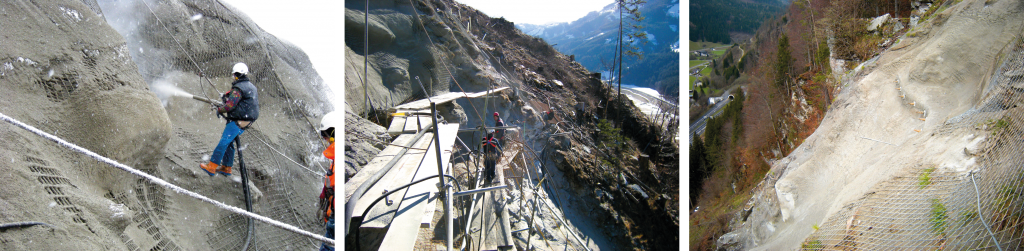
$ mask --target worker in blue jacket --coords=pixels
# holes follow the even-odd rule
[[[231,142],[242,133],[259,117],[259,106],[257,89],[247,77],[249,72],[246,63],[236,63],[232,69],[232,75],[235,80],[232,84],[232,88],[221,97],[223,104],[215,108],[219,116],[223,116],[227,121],[220,140],[207,164],[200,164],[201,168],[211,176],[219,173],[228,177],[232,173],[231,169],[233,165],[235,147]]]

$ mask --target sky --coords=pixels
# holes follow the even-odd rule
[[[277,37],[301,48],[309,57],[319,75],[336,96],[332,101],[336,111],[340,111],[344,108],[342,92],[344,83],[343,73],[344,65],[343,61],[344,55],[343,43],[344,5],[342,1],[330,0],[289,0],[287,4],[281,4],[281,0],[221,0],[225,3],[243,12],[261,28]]]
[[[578,19],[593,11],[598,11],[610,4],[616,2],[613,0],[518,0],[514,1],[496,0],[455,0],[458,2],[479,10],[492,17],[503,17],[507,20],[517,23],[536,24],[543,24],[559,22],[570,22]]]

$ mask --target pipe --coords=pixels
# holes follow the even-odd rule
[[[517,126],[504,126],[498,127],[484,126],[481,128],[488,129],[518,129],[521,127]],[[478,130],[482,127],[475,127],[477,128],[467,129],[460,129],[459,132],[474,131]]]
[[[57,228],[54,226],[46,223],[40,222],[19,222],[15,223],[12,223],[0,224],[0,230],[12,228],[24,227],[28,227],[32,226],[41,225],[53,228]]]
[[[457,197],[469,195],[496,190],[502,189],[506,189],[508,185],[500,185],[502,186],[497,186],[479,189],[470,190],[466,191],[462,191],[454,193],[453,196]]]
[[[451,215],[452,207],[450,199],[449,189],[443,177],[439,176],[440,187],[438,188],[444,189],[443,193],[446,198],[444,201],[446,223],[446,250],[451,251],[452,247],[452,219]],[[438,174],[444,174],[442,162],[439,138],[439,134],[440,132],[437,121],[437,116],[436,103],[432,102],[430,104],[431,110],[432,126],[434,130],[433,138],[435,143],[435,147],[437,159]]]
[[[383,199],[392,194],[408,187],[440,176],[447,177],[450,179],[455,180],[455,177],[448,175],[434,175],[418,180],[414,181],[410,183],[396,188],[388,192],[383,194],[372,202],[369,205],[362,215],[366,215],[372,209],[375,204],[379,202]],[[360,233],[359,228],[361,227],[362,221],[360,221],[352,227],[356,230],[353,234],[355,239],[354,241],[356,250],[362,250],[361,248]],[[452,182],[455,183],[461,190],[461,186],[456,182]]]
[[[470,204],[468,212],[466,216],[466,221],[464,235],[464,240],[459,250],[465,250],[468,244],[470,236],[469,231],[472,224],[473,214],[474,213],[473,209],[475,208],[477,197],[475,194],[470,200]],[[477,183],[480,183],[480,176],[478,173],[476,176],[476,180],[473,185],[477,185]]]
[[[207,98],[195,95],[191,95],[193,99],[208,103],[217,106],[223,106],[223,104],[217,101],[212,100]]]
[[[350,229],[349,221],[351,221],[352,214],[356,203],[362,195],[364,195],[369,188],[376,183],[396,164],[401,157],[396,157],[389,161],[385,166],[357,188],[346,203],[344,223],[345,221],[345,234],[348,235]],[[421,139],[425,132],[429,131],[434,126],[430,126],[426,130],[422,130],[415,135],[412,141],[410,141],[406,147],[402,148],[395,156],[403,156],[411,146]]]

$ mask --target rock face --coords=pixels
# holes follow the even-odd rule
[[[387,129],[383,127],[361,118],[350,110],[346,110],[345,121],[345,174],[346,180],[354,175],[365,165],[371,160],[382,150],[386,147],[386,143],[391,140],[387,133]]]
[[[95,152],[189,190],[236,207],[245,208],[238,162],[231,178],[208,176],[197,167],[216,145],[224,125],[205,104],[181,97],[170,97],[164,107],[150,87],[163,82],[195,95],[215,98],[230,87],[229,71],[234,62],[248,63],[252,79],[259,91],[262,117],[240,137],[255,212],[313,232],[324,231],[316,217],[316,202],[324,167],[329,165],[321,155],[324,147],[312,126],[332,107],[322,83],[303,52],[258,29],[254,23],[217,1],[146,1],[45,0],[41,1],[0,1],[0,45],[0,112]],[[41,221],[56,226],[7,229],[0,250],[203,250],[240,249],[246,239],[246,218],[164,188],[70,150],[21,129],[0,122],[0,168],[11,174],[0,178],[0,222]],[[251,247],[259,249],[314,249],[318,244],[293,233],[257,225],[265,235],[254,237]],[[200,73],[209,79],[200,82]]]
[[[346,36],[346,102],[358,115],[370,110],[384,110],[407,101],[441,94],[462,89],[468,92],[484,91],[495,80],[486,72],[480,72],[488,67],[479,48],[473,46],[468,35],[450,27],[457,25],[442,17],[447,11],[438,12],[433,9],[414,9],[405,1],[378,1],[371,3],[369,15],[369,26],[365,22],[363,2],[351,1],[346,4],[345,16]],[[369,46],[368,55],[364,54],[363,28],[368,26]],[[369,62],[368,71],[364,80],[363,63],[367,58]],[[418,10],[426,15],[412,15]],[[371,107],[365,106],[368,95]],[[444,67],[451,67],[451,74]],[[364,81],[367,85],[364,93]]]
[[[889,20],[890,16],[889,14],[884,14],[884,15],[877,17],[873,19],[872,20],[867,27],[867,31],[872,32],[876,30],[884,24]]]
[[[124,39],[100,17],[81,1],[25,1],[5,1],[0,4],[0,21],[5,25],[0,31],[4,48],[0,53],[0,112],[6,115],[124,164],[140,167],[154,167],[162,157],[162,150],[172,135],[171,122],[156,96],[151,92],[128,54]],[[63,249],[101,250],[111,247],[124,247],[118,237],[132,217],[132,210],[114,206],[118,204],[102,196],[114,181],[128,181],[121,172],[58,146],[49,141],[3,122],[0,126],[0,156],[4,157],[0,168],[15,176],[4,177],[0,189],[0,222],[41,221],[54,225],[56,229],[37,227],[9,230],[11,241],[0,244],[0,250],[32,250]],[[111,208],[120,208],[116,214]]]
[[[952,4],[944,13],[946,20],[931,18],[914,29],[928,36],[906,37],[899,42],[900,48],[883,51],[872,66],[844,85],[853,87],[843,89],[817,129],[788,156],[774,163],[768,177],[752,192],[755,205],[750,214],[741,224],[730,226],[738,249],[788,250],[798,248],[819,238],[828,248],[837,244],[824,237],[828,233],[848,233],[865,229],[849,230],[855,227],[879,229],[881,225],[901,230],[900,222],[910,216],[896,216],[873,210],[874,201],[897,204],[902,208],[918,208],[920,204],[897,202],[905,192],[899,185],[912,184],[905,188],[920,194],[937,193],[976,193],[969,178],[942,188],[933,187],[919,188],[922,171],[934,166],[932,177],[965,177],[974,170],[979,175],[1006,167],[994,148],[1013,145],[999,142],[1001,137],[1019,138],[1018,134],[1002,134],[981,128],[985,123],[995,126],[1004,115],[1007,121],[1018,119],[1019,113],[1002,101],[1004,94],[1016,99],[1012,78],[1004,76],[1000,70],[1011,71],[1012,61],[1022,57],[1019,48],[1017,37],[1022,26],[1021,2],[1000,1],[986,7],[986,1],[970,0]],[[850,235],[858,239],[858,247],[870,246],[888,238]],[[999,187],[979,185],[982,198]],[[950,234],[935,238],[956,239],[963,237]],[[917,235],[917,229],[895,234]],[[876,114],[892,114],[880,118]],[[1009,152],[1016,157],[1019,150]]]
[[[568,238],[551,243],[581,249],[572,238],[557,232],[567,231],[584,236],[592,249],[634,249],[678,250],[678,202],[678,188],[666,184],[678,184],[678,148],[670,138],[660,136],[658,129],[628,100],[613,98],[615,92],[579,63],[560,53],[541,39],[524,34],[511,22],[502,18],[493,18],[455,1],[391,1],[370,2],[368,21],[364,20],[364,2],[350,1],[346,3],[346,104],[352,113],[347,114],[346,134],[346,164],[350,172],[384,148],[378,145],[375,131],[383,129],[360,117],[389,119],[385,111],[396,105],[448,92],[477,92],[499,87],[510,87],[506,91],[486,97],[456,100],[451,107],[439,106],[440,114],[450,123],[459,122],[462,129],[494,125],[491,114],[498,112],[507,125],[520,126],[519,130],[507,130],[506,139],[521,137],[532,151],[520,151],[526,162],[531,158],[538,158],[534,167],[549,175],[545,183],[558,184],[549,190],[557,195],[535,197],[558,206],[572,217],[564,226],[537,230]],[[630,168],[630,182],[640,183],[630,189],[607,170],[617,170],[602,164],[600,159],[612,150],[595,141],[597,120],[612,117],[622,120],[622,134],[643,147],[633,147],[621,153],[623,166]],[[459,138],[473,149],[480,136],[466,131]],[[641,170],[637,156],[648,155],[656,168]],[[540,113],[551,110],[558,118],[547,122],[541,120]],[[595,200],[595,188],[615,195]],[[367,74],[363,74],[364,60],[369,60]],[[541,220],[556,222],[550,213]],[[526,222],[520,221],[515,229],[525,228]],[[558,198],[573,198],[569,201],[552,202]],[[364,31],[368,33],[368,42],[363,43]],[[456,171],[472,169],[457,165]],[[544,236],[534,236],[532,241],[539,241]],[[510,195],[511,200],[524,198]],[[365,105],[367,98],[372,107]],[[456,177],[469,176],[456,173]]]

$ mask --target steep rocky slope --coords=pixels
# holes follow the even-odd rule
[[[227,204],[245,208],[237,163],[233,178],[209,177],[196,167],[217,142],[224,123],[209,111],[208,105],[182,97],[154,95],[154,84],[172,85],[198,96],[215,97],[230,87],[227,71],[235,61],[247,62],[260,95],[262,118],[241,137],[253,198],[254,211],[313,232],[322,232],[321,222],[316,219],[316,201],[324,159],[318,155],[324,148],[307,119],[314,122],[331,106],[323,91],[324,87],[303,52],[260,30],[250,20],[216,1],[108,1],[46,0],[42,1],[5,1],[0,4],[0,35],[4,50],[0,52],[0,107],[2,113],[132,167]],[[0,250],[44,250],[67,249],[96,250],[193,250],[238,249],[247,244],[259,250],[304,249],[320,245],[313,240],[260,223],[253,227],[257,234],[247,243],[245,218],[156,185],[71,151],[21,129],[0,124],[2,168],[7,173],[0,188],[0,222],[41,221],[55,226],[6,229]]]
[[[610,250],[635,249],[678,249],[678,144],[648,119],[627,99],[616,98],[613,90],[580,64],[541,40],[522,33],[510,22],[501,18],[491,18],[467,6],[450,1],[375,1],[369,5],[369,52],[363,53],[364,14],[362,2],[346,2],[346,95],[347,121],[377,121],[384,126],[390,118],[386,111],[397,104],[449,92],[476,92],[495,87],[512,88],[487,99],[458,99],[453,106],[441,107],[444,120],[470,128],[483,124],[493,125],[490,114],[498,111],[507,123],[522,127],[523,138],[536,152],[545,172],[550,172],[548,198],[541,198],[565,213],[548,214],[543,220],[553,222],[553,216],[565,216],[569,226],[559,227],[554,224],[531,237],[534,245],[551,241],[554,248],[576,244],[562,232],[572,231],[583,236],[590,248]],[[357,167],[373,156],[391,139],[378,137],[381,127],[363,122],[348,123],[346,133],[346,165]],[[599,139],[597,124],[602,118],[621,122],[621,129],[628,142],[620,152],[606,146]],[[557,124],[544,124],[540,113],[551,109],[558,115]],[[367,90],[363,91],[363,59],[369,59]],[[614,165],[603,165],[600,158],[618,158]],[[528,237],[521,233],[517,237],[517,245],[523,244]],[[466,143],[472,144],[471,134],[461,135]],[[368,96],[372,107],[364,105]]]
[[[971,184],[971,172],[987,176],[1009,164],[1019,173],[1019,164],[1000,157],[1003,151],[1020,151],[1006,148],[1019,146],[1005,139],[1020,134],[1016,129],[999,132],[985,120],[1020,121],[1014,86],[1021,81],[1014,69],[1020,68],[1019,52],[1024,24],[1024,6],[1018,1],[968,1],[953,1],[949,8],[910,31],[890,48],[844,77],[843,88],[816,131],[788,156],[774,163],[771,172],[754,191],[751,210],[737,213],[732,225],[733,232],[719,239],[719,244],[729,249],[763,249],[768,250],[818,247],[822,242],[808,239],[819,227],[834,226],[848,237],[837,244],[831,243],[825,248],[880,245],[886,239],[873,237],[872,230],[920,237],[922,243],[912,243],[918,248],[942,248],[961,238],[944,234],[932,234],[929,229],[901,232],[912,224],[938,224],[935,220],[927,221],[929,212],[913,211],[920,208],[929,211],[941,200],[953,211],[955,200],[945,195],[963,192],[970,195],[971,204],[954,207],[973,209],[975,191]],[[965,186],[926,186],[932,182],[965,182]],[[996,191],[996,186],[978,181],[984,199],[986,191]],[[1020,238],[1019,230],[1009,227],[1004,239]],[[867,202],[885,200],[896,204],[882,205]],[[999,150],[978,150],[979,144]],[[908,211],[891,212],[893,205]],[[950,211],[953,220],[960,212]],[[886,224],[872,225],[880,219]],[[979,240],[986,244],[987,237]]]

